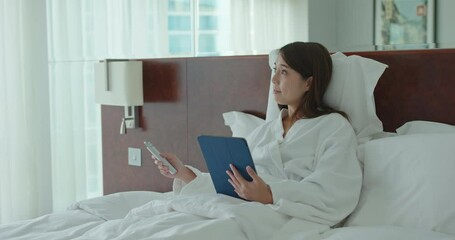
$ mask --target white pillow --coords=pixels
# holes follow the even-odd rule
[[[245,138],[256,128],[265,122],[265,120],[250,114],[245,113],[236,111],[233,111],[229,112],[223,113],[223,117],[225,122],[225,125],[230,127],[232,134],[233,137],[241,137]]]
[[[273,91],[273,89],[272,78],[275,72],[274,70],[275,66],[275,63],[279,53],[279,49],[274,49],[276,50],[272,50],[269,54],[269,66],[271,70],[270,85],[269,89],[268,102],[266,114],[266,120],[267,122],[271,121],[275,119],[280,115],[280,111],[278,106],[274,98]]]
[[[396,130],[396,131],[399,135],[414,134],[440,133],[455,133],[455,126],[450,125],[436,122],[424,121],[411,121],[406,123],[397,129]]]
[[[455,146],[455,134],[414,134],[380,139],[367,142],[364,148],[364,179],[359,204],[347,221],[346,226],[360,226],[391,225],[409,227],[414,227],[451,234],[455,234],[455,189],[453,185],[455,181]]]
[[[379,78],[388,66],[374,60],[354,55],[348,57],[339,52],[331,55],[333,63],[333,68],[332,79],[324,96],[324,101],[330,106],[338,110],[346,112],[355,131],[358,139],[367,138],[374,134],[382,132],[383,128],[382,123],[377,116],[375,106],[373,92]],[[267,113],[267,121],[271,118],[276,118],[279,112],[270,89],[269,94],[269,99]],[[272,50],[269,55],[269,64],[272,70],[278,54],[278,50]]]

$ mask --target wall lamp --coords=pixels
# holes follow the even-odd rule
[[[124,116],[122,119],[120,129],[120,134],[126,134],[126,128],[139,128],[138,106],[143,106],[143,88],[142,61],[119,59],[107,59],[95,64],[95,99],[96,103],[105,105],[124,106]]]

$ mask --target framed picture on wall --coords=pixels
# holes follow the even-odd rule
[[[434,0],[375,0],[375,45],[377,50],[407,49],[426,48],[430,48],[434,47],[434,37],[435,5]]]

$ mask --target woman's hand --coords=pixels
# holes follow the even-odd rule
[[[191,182],[196,176],[194,172],[185,166],[179,158],[175,155],[171,153],[161,153],[160,155],[164,158],[176,169],[176,173],[175,174],[171,174],[167,166],[163,165],[163,163],[157,159],[152,155],[152,159],[153,159],[155,164],[159,170],[161,174],[169,178],[175,179],[179,179],[187,183]]]
[[[234,191],[241,197],[247,200],[260,202],[264,204],[273,204],[273,196],[271,191],[269,187],[256,173],[249,165],[246,169],[247,173],[251,176],[252,180],[251,182],[244,179],[235,167],[231,163],[230,165],[231,171],[226,171],[230,178],[229,181],[234,188]]]

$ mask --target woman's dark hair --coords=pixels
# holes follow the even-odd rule
[[[338,113],[348,119],[347,114],[341,111],[338,111],[329,106],[324,103],[323,98],[332,76],[332,59],[327,49],[321,44],[313,42],[293,42],[282,47],[279,51],[283,59],[290,67],[296,71],[305,79],[312,77],[312,81],[309,90],[303,95],[298,109],[292,118],[297,119],[303,117],[308,118],[312,118],[331,113]],[[288,107],[283,105],[279,105],[280,109]]]

